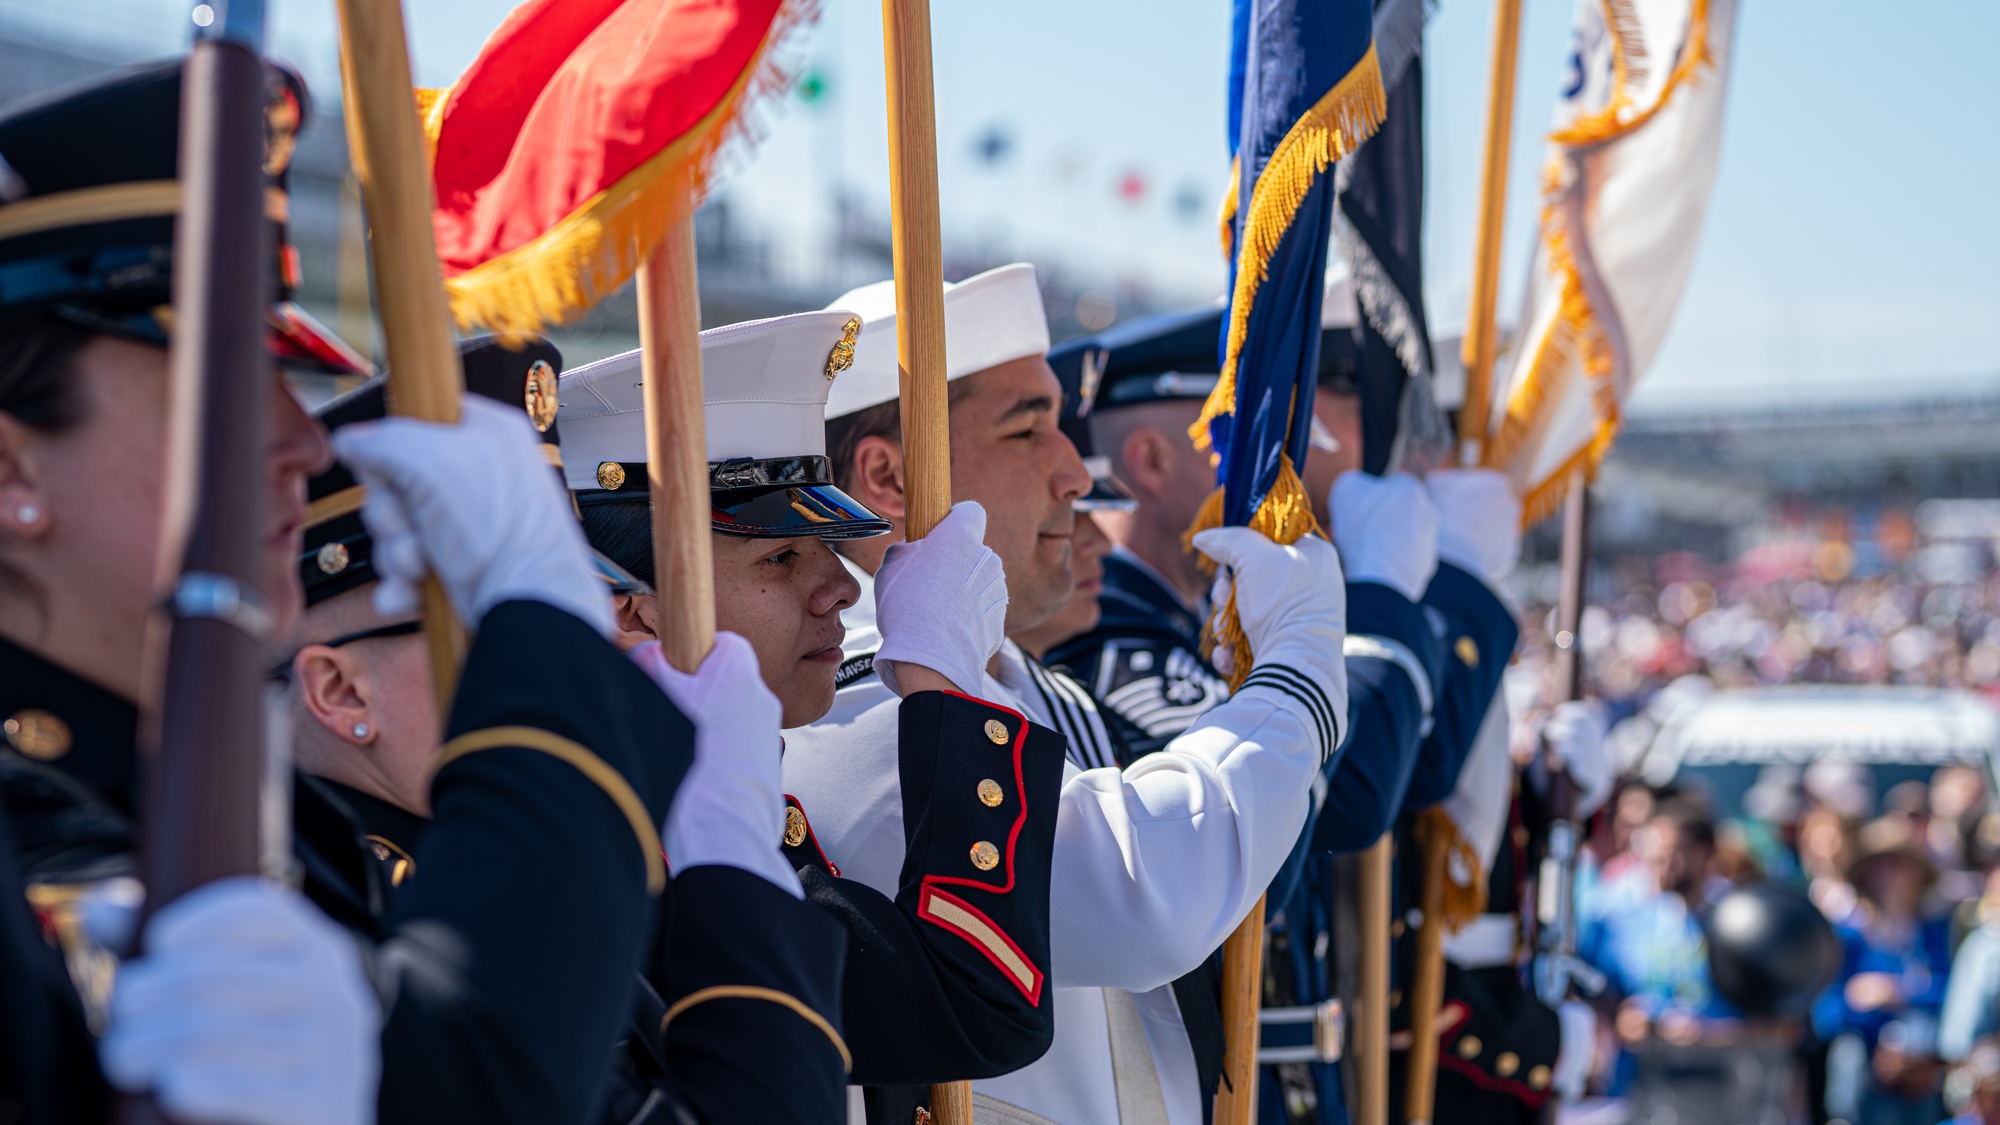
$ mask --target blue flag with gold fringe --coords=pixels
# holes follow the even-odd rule
[[[1297,474],[1309,441],[1312,392],[1318,371],[1322,302],[1335,191],[1330,169],[1377,129],[1387,105],[1372,35],[1373,0],[1234,0],[1229,100],[1230,146],[1235,160],[1222,218],[1222,244],[1229,261],[1230,303],[1220,343],[1221,378],[1190,432],[1198,447],[1212,448],[1218,457],[1218,487],[1191,529],[1246,524],[1286,544],[1315,529],[1311,503]],[[1221,638],[1239,645],[1231,606],[1217,623]],[[1248,661],[1237,660],[1238,676],[1248,674]]]

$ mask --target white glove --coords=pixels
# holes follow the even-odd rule
[[[1597,811],[1609,797],[1613,784],[1613,767],[1606,745],[1606,722],[1602,709],[1592,701],[1571,701],[1557,704],[1541,731],[1547,742],[1551,766],[1563,768],[1578,789],[1577,818],[1581,820]]]
[[[977,501],[955,503],[946,517],[923,539],[891,545],[875,578],[877,621],[883,641],[875,656],[875,673],[892,692],[902,695],[894,670],[897,663],[919,665],[937,672],[963,692],[978,696],[987,664],[1004,642],[1008,597],[1003,567],[997,554],[983,544],[987,513]]]
[[[1413,602],[1420,599],[1437,568],[1439,535],[1438,516],[1422,483],[1405,472],[1381,477],[1350,469],[1335,480],[1328,501],[1334,541],[1339,551],[1347,582],[1377,582],[1396,590]]]
[[[676,872],[711,864],[745,869],[802,900],[804,891],[795,870],[778,848],[785,828],[785,804],[781,780],[781,703],[762,680],[755,652],[745,637],[727,631],[717,633],[714,647],[694,675],[680,673],[667,662],[657,641],[631,649],[630,656],[696,726],[695,761],[676,792],[663,829],[663,845]]]
[[[369,492],[361,515],[374,541],[374,564],[380,576],[373,603],[384,616],[404,616],[418,608],[417,588],[427,570],[437,573],[460,617],[473,626],[496,604],[515,599],[540,601],[573,614],[609,638],[614,622],[604,585],[594,574],[586,541],[563,490],[540,451],[537,437],[523,413],[476,395],[463,397],[461,423],[451,426],[399,418],[344,426],[331,435],[335,450]]]
[[[1288,546],[1280,546],[1259,532],[1241,526],[1207,529],[1193,536],[1192,545],[1220,565],[1212,596],[1214,606],[1224,606],[1234,585],[1237,613],[1251,650],[1253,668],[1282,664],[1304,675],[1321,689],[1330,708],[1328,736],[1337,743],[1333,729],[1346,717],[1347,683],[1343,646],[1345,635],[1345,588],[1340,559],[1330,542],[1309,535]],[[1222,657],[1232,662],[1239,654],[1229,653]]]
[[[163,908],[145,928],[146,955],[121,967],[112,999],[109,1030],[99,1045],[105,1075],[126,1093],[152,1092],[165,1112],[177,1120],[245,1125],[363,1125],[374,1121],[380,1062],[378,998],[363,974],[356,942],[293,891],[253,877],[235,877],[204,886]]]
[[[1438,552],[1441,559],[1466,570],[1489,584],[1512,572],[1521,554],[1521,503],[1505,473],[1483,469],[1441,469],[1430,473],[1426,482],[1439,519]]]
[[[1587,1004],[1576,1000],[1565,1000],[1557,1008],[1560,1032],[1559,1051],[1552,1075],[1552,1086],[1558,1097],[1572,1104],[1583,1095],[1593,1067],[1596,1044],[1596,1014]]]

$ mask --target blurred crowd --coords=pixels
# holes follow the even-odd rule
[[[1717,809],[1707,789],[1625,780],[1594,824],[1579,876],[1580,953],[1610,981],[1599,1003],[1600,1042],[1592,1089],[1612,1096],[1630,1091],[1642,1044],[1708,1042],[1743,1019],[1710,985],[1702,925],[1705,908],[1733,887],[1769,881],[1804,891],[1832,926],[1840,945],[1839,970],[1796,1021],[1814,1120],[1864,1125],[1931,1125],[1948,1120],[2000,1125],[2000,810],[1987,769],[1955,764],[1893,784],[1855,763],[1824,759],[1804,765],[1765,765],[1738,807]],[[1681,700],[1719,688],[1806,682],[1964,687],[2000,700],[2000,574],[1939,581],[1912,566],[1859,577],[1710,566],[1684,556],[1618,561],[1582,629],[1592,694],[1601,696],[1615,724],[1613,754],[1629,767],[1638,745]],[[1529,629],[1512,691],[1517,707],[1552,697],[1553,653],[1546,630]]]

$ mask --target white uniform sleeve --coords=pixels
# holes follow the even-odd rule
[[[1323,757],[1318,724],[1305,704],[1285,693],[1252,685],[1214,709],[1166,747],[1126,769],[1066,770],[1055,843],[1051,893],[1052,973],[1056,987],[1116,987],[1139,992],[1161,986],[1194,969],[1223,942],[1274,878],[1305,824],[1311,785]]]

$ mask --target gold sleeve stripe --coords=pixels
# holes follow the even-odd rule
[[[543,729],[525,726],[502,726],[468,732],[446,743],[437,754],[432,774],[453,761],[479,751],[504,747],[520,747],[540,751],[568,763],[604,790],[626,816],[642,849],[647,873],[647,890],[658,895],[666,885],[666,873],[658,831],[645,805],[623,776],[584,746]]]
[[[357,484],[323,497],[310,503],[306,517],[306,528],[312,528],[331,520],[357,511],[364,505],[366,498],[366,487]]]
[[[663,1035],[668,1025],[681,1014],[703,1002],[736,998],[763,1000],[788,1008],[824,1033],[831,1041],[840,1055],[846,1072],[852,1070],[851,1054],[841,1035],[825,1017],[794,996],[775,989],[743,985],[724,985],[704,988],[681,998],[671,1006],[661,1021],[660,1030]]]

